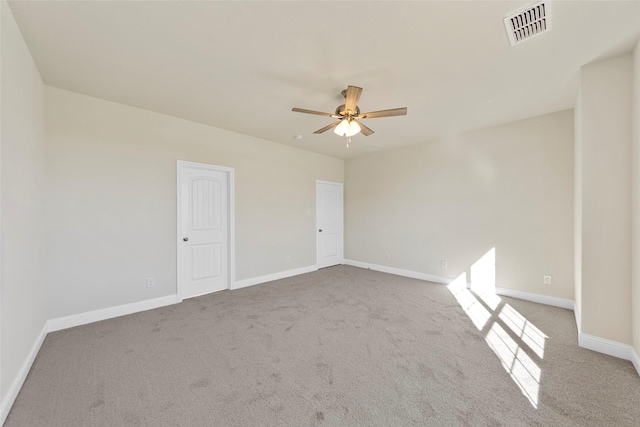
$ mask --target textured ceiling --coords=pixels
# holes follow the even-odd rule
[[[502,20],[508,13],[533,2],[512,1],[431,2],[296,2],[89,1],[16,1],[9,2],[44,80],[49,85],[341,158],[349,158],[366,154],[366,146],[376,145],[386,149],[574,107],[580,65],[630,50],[640,34],[640,1],[552,2],[553,30],[511,48]],[[359,105],[362,111],[408,106],[408,116],[366,120],[366,124],[377,133],[368,137],[356,135],[347,151],[344,139],[331,132],[314,136],[313,131],[332,122],[330,118],[290,112],[293,106],[331,113],[343,100],[339,92],[349,84],[364,87]]]

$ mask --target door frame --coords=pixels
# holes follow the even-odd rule
[[[181,263],[183,253],[181,244],[183,235],[181,228],[181,222],[182,218],[181,209],[182,189],[181,191],[182,170],[186,168],[220,172],[227,174],[227,228],[228,232],[227,239],[227,285],[226,289],[233,289],[235,281],[235,232],[234,179],[234,168],[201,163],[178,160],[176,165],[177,171],[176,177],[177,187],[176,209],[177,215],[176,242],[177,251],[176,264],[176,293],[178,301],[182,301],[184,288]]]
[[[342,197],[341,205],[341,209],[339,213],[339,228],[342,239],[341,237],[339,252],[339,264],[344,264],[344,183],[321,180],[316,180],[316,207],[315,212],[316,216],[315,227],[314,231],[316,240],[316,267],[319,268],[319,239],[318,232],[319,226],[318,221],[319,217],[318,212],[319,207],[317,202],[318,198],[318,184],[332,185],[340,188]]]

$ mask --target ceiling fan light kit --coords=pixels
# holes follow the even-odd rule
[[[358,123],[354,120],[342,119],[339,125],[334,129],[334,133],[340,136],[346,137],[350,137],[360,133],[361,129]]]
[[[349,148],[351,137],[360,133],[366,136],[372,135],[375,132],[362,123],[358,122],[357,119],[373,118],[406,115],[408,111],[406,107],[377,111],[366,113],[361,113],[358,104],[359,99],[362,92],[362,88],[354,86],[349,86],[341,92],[345,99],[345,104],[338,106],[333,114],[298,108],[293,107],[292,111],[297,112],[324,116],[338,119],[339,120],[315,131],[314,134],[320,134],[330,129],[335,128],[334,133],[347,138],[347,148]]]

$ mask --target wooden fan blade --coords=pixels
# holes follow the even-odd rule
[[[371,112],[361,114],[355,117],[359,119],[372,118],[385,117],[394,116],[407,115],[407,107],[398,108]]]
[[[292,108],[292,111],[297,112],[309,114],[319,115],[324,116],[331,117],[335,117],[335,114],[333,114],[321,112],[310,110],[298,108],[293,107],[295,108]]]
[[[345,110],[355,112],[360,97],[362,92],[362,88],[354,86],[348,86],[346,93]]]
[[[368,136],[376,132],[374,132],[374,131],[362,123],[361,122],[357,122],[361,129],[361,133],[366,136]]]
[[[318,130],[313,133],[316,134],[320,134],[325,132],[326,131],[335,127],[341,123],[341,120],[339,120],[335,122]]]

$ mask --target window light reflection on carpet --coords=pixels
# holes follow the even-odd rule
[[[483,333],[487,345],[497,356],[505,370],[534,408],[538,408],[542,370],[536,362],[527,352],[529,350],[541,360],[544,355],[545,340],[549,337],[496,294],[496,248],[492,248],[470,266],[471,282],[467,284],[467,276],[464,272],[447,287],[477,329]]]

